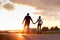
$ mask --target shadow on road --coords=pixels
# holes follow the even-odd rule
[[[23,35],[22,35],[26,40],[30,40],[27,36]]]

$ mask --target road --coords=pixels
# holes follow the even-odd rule
[[[12,33],[0,33],[0,40],[60,40],[60,35],[48,35],[40,34],[42,35],[38,34],[24,34]]]

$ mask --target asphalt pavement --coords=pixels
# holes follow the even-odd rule
[[[51,35],[39,34],[25,34],[13,33],[0,33],[0,40],[60,40],[60,35]]]

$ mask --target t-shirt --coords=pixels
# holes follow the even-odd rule
[[[25,19],[25,23],[30,23],[30,19],[31,20],[33,19],[29,16],[25,16],[24,21]]]
[[[38,24],[42,24],[43,23],[42,19],[39,19],[37,20]]]

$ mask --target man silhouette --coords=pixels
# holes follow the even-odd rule
[[[29,33],[29,31],[30,19],[33,23],[32,17],[31,19],[31,15],[30,17],[28,12],[27,15],[24,17],[23,22],[23,24],[25,20],[24,28],[24,30],[27,25],[27,33]]]

